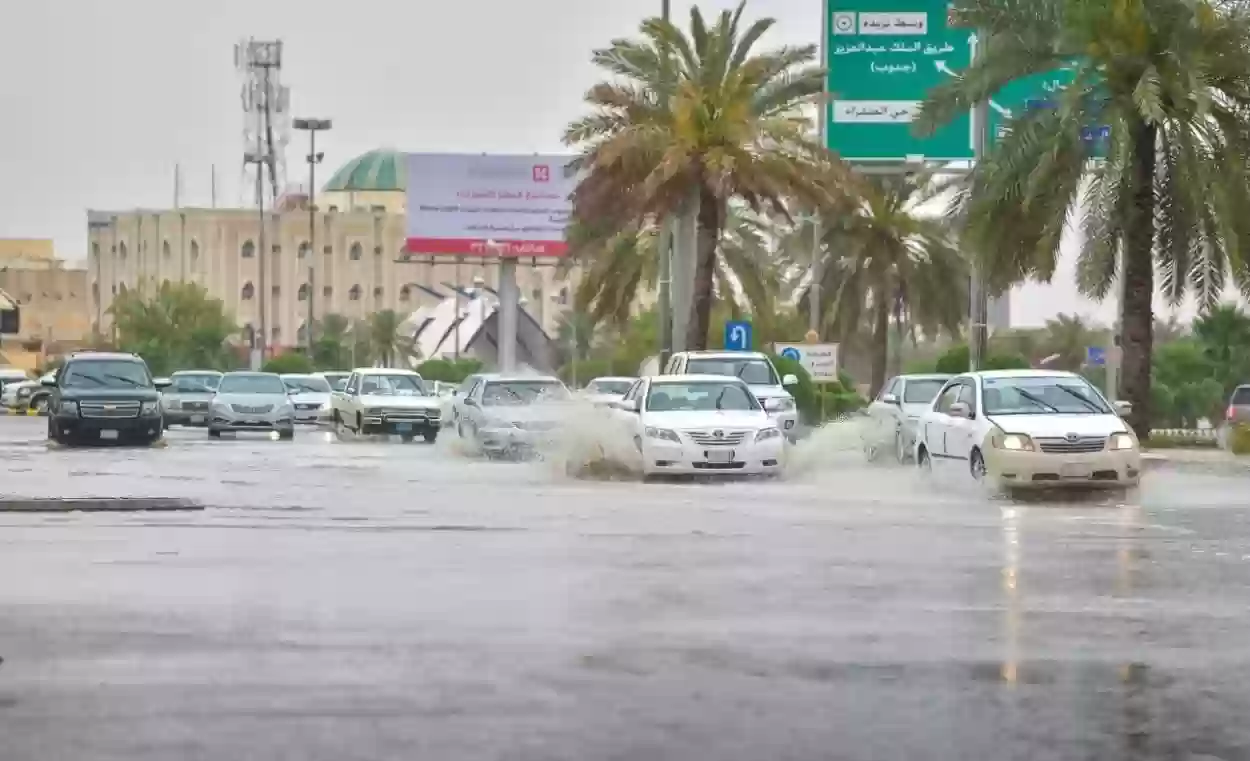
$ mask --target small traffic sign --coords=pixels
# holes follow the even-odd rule
[[[1086,364],[1093,366],[1102,366],[1106,364],[1106,351],[1104,347],[1094,346],[1087,347]]]
[[[780,356],[787,359],[795,361],[801,361],[802,357],[801,353],[798,349],[791,347],[786,347],[780,352]]]
[[[748,321],[726,321],[724,331],[724,345],[727,350],[738,351],[750,351],[753,343],[752,336],[752,323]]]

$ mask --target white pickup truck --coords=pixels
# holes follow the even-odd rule
[[[401,436],[404,441],[410,441],[420,434],[428,443],[436,441],[442,413],[440,399],[432,394],[420,375],[408,370],[380,368],[359,368],[353,371],[342,391],[334,391],[331,402],[333,423],[337,427],[344,427],[362,435],[393,434]]]

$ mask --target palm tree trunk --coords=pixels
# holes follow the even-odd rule
[[[887,370],[890,327],[890,314],[891,306],[884,286],[880,286],[872,296],[874,319],[871,353],[871,365],[869,398],[875,398],[884,384]]]
[[[1153,338],[1153,298],[1154,292],[1153,249],[1155,227],[1153,184],[1156,161],[1157,127],[1143,122],[1134,125],[1133,203],[1123,242],[1123,281],[1124,287],[1122,311],[1122,371],[1121,384],[1124,399],[1133,405],[1129,422],[1140,439],[1145,441],[1151,429],[1151,381]]]
[[[697,219],[696,263],[692,293],[692,314],[687,329],[686,350],[702,350],[707,348],[707,344],[714,286],[715,258],[724,220],[721,202],[706,185],[700,188],[699,200],[700,204]]]

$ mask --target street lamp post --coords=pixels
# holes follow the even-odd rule
[[[672,215],[666,214],[661,219],[658,241],[659,250],[658,309],[660,340],[659,367],[664,368],[673,349],[672,293],[673,245],[674,236]],[[666,91],[661,94],[666,97],[671,77],[671,61],[666,47],[664,58],[662,85]],[[664,22],[669,22],[671,14],[671,0],[661,0],[661,17]]]
[[[259,350],[260,366],[265,362],[268,336],[267,303],[267,280],[265,270],[267,259],[266,248],[264,193],[264,167],[270,164],[272,158],[268,153],[249,152],[244,155],[244,164],[255,164],[257,168],[256,186],[258,207],[258,243],[256,252],[258,269],[259,293],[259,314],[260,328],[258,338],[254,331],[251,349]],[[257,364],[249,360],[249,365]],[[252,366],[253,370],[260,368]]]
[[[309,187],[308,191],[309,227],[308,295],[306,335],[307,347],[307,356],[311,359],[313,355],[314,337],[314,316],[315,283],[314,264],[316,260],[315,229],[316,231],[315,174],[316,166],[323,160],[324,154],[316,151],[316,135],[318,131],[329,131],[332,127],[332,121],[328,119],[299,118],[294,120],[293,125],[295,129],[308,131],[310,138],[310,148],[307,160],[309,167]]]

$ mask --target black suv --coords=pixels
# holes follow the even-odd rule
[[[54,378],[44,384],[51,387],[48,423],[48,439],[64,444],[120,442],[137,443],[154,443],[162,438],[164,428],[160,405],[159,388],[167,384],[155,384],[144,360],[132,353],[79,352],[72,354]]]

